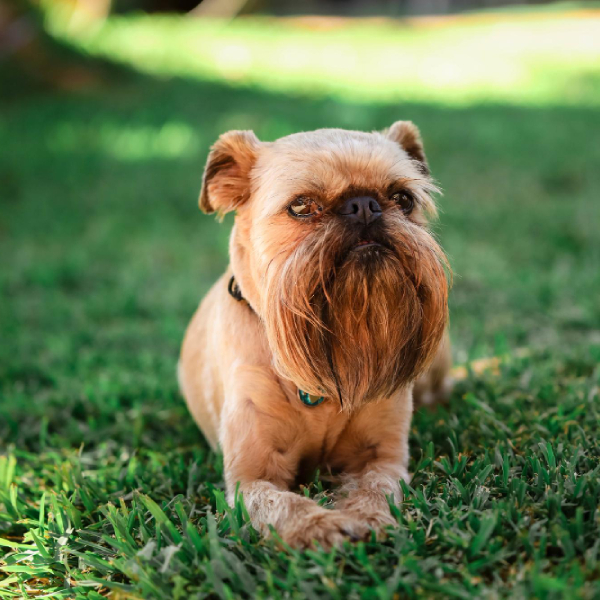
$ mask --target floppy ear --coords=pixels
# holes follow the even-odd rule
[[[217,212],[223,214],[235,209],[248,199],[250,190],[249,174],[254,164],[260,142],[252,131],[230,131],[220,136],[210,151],[204,173],[199,199],[199,206],[204,212],[209,213]]]
[[[416,125],[410,121],[397,121],[384,133],[388,138],[396,142],[406,151],[410,158],[417,162],[420,170],[426,175],[430,173],[429,168],[425,154],[422,140],[420,132]]]

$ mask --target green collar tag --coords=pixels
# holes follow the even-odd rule
[[[325,396],[318,396],[312,395],[299,389],[298,390],[298,394],[301,401],[306,405],[311,407],[316,406],[320,404],[325,400]]]

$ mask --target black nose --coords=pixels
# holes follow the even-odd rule
[[[366,196],[354,197],[346,200],[337,213],[346,219],[350,221],[367,225],[371,223],[382,215],[382,211],[380,206],[374,198]]]

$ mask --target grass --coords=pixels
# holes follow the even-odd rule
[[[593,598],[600,596],[600,448],[598,442],[600,363],[599,110],[583,98],[561,104],[556,99],[532,107],[525,89],[522,102],[445,105],[438,99],[430,102],[344,102],[337,97],[281,95],[262,88],[199,80],[115,73],[114,81],[89,93],[36,92],[10,78],[10,93],[0,98],[0,598]],[[226,128],[253,128],[262,139],[327,125],[370,130],[409,117],[422,127],[433,171],[444,186],[438,233],[457,275],[451,299],[453,341],[458,362],[495,354],[508,354],[498,371],[471,373],[459,383],[448,408],[415,414],[411,440],[411,471],[415,474],[387,541],[350,544],[332,554],[316,550],[302,553],[260,539],[248,524],[242,506],[225,507],[220,456],[211,453],[189,416],[175,385],[175,362],[185,326],[198,301],[225,266],[230,219],[222,226],[199,214],[195,204],[208,145]],[[305,492],[326,502],[327,495],[317,476]],[[8,90],[7,74],[0,69],[0,89]]]
[[[66,21],[60,11],[48,9],[47,20],[52,30],[90,52],[133,65],[141,71],[161,76],[173,75],[229,82],[237,86],[256,86],[278,92],[297,93],[312,97],[327,94],[341,100],[386,103],[407,101],[464,105],[489,101],[533,105],[581,105],[598,106],[600,102],[600,6],[581,2],[580,9],[568,6],[562,11],[478,13],[457,19],[377,20],[277,20],[261,17],[224,21],[134,15],[111,18],[102,25],[87,26],[81,18]]]

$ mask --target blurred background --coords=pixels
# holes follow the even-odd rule
[[[600,341],[600,2],[516,2],[453,0],[308,0],[302,3],[285,0],[89,0],[0,0],[0,309],[0,373],[6,395],[0,434],[13,441],[39,435],[40,419],[58,433],[72,428],[75,442],[112,417],[105,407],[141,404],[140,412],[180,401],[173,371],[184,329],[201,296],[226,266],[230,216],[223,225],[198,211],[197,198],[208,148],[222,132],[233,128],[252,129],[264,140],[324,126],[368,130],[385,128],[398,119],[411,119],[421,128],[433,172],[444,192],[437,232],[456,272],[450,305],[456,362],[528,348],[587,347]]]

